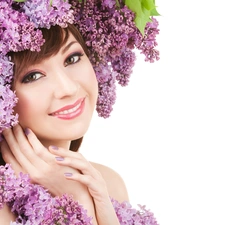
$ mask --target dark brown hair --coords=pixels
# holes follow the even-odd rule
[[[41,48],[41,52],[34,52],[27,50],[19,52],[13,52],[9,53],[9,55],[14,63],[14,74],[20,74],[23,69],[28,65],[36,64],[41,62],[41,61],[50,57],[58,53],[61,48],[66,42],[68,40],[69,34],[70,33],[75,37],[78,42],[82,47],[87,56],[89,55],[88,50],[83,39],[81,35],[74,25],[69,24],[67,28],[62,28],[58,26],[53,26],[49,29],[44,29],[46,28],[41,29],[45,42]],[[71,141],[70,148],[73,151],[78,151],[83,139],[83,137],[79,138],[79,139]],[[4,165],[5,163],[2,157],[1,152],[0,154],[0,165]]]
[[[88,49],[87,48],[81,35],[74,25],[69,24],[67,28],[62,28],[59,26],[53,26],[49,29],[44,28],[39,30],[43,31],[42,32],[44,40],[45,38],[45,42],[41,47],[41,51],[39,52],[27,50],[19,52],[15,52],[9,53],[15,65],[14,66],[14,74],[20,74],[22,70],[23,69],[30,65],[39,63],[43,60],[48,58],[58,53],[61,48],[66,42],[68,40],[69,34],[70,33],[73,35],[84,50],[87,56],[89,55]]]

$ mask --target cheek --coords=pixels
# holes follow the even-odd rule
[[[18,101],[17,105],[15,107],[15,112],[18,113],[19,117],[19,121],[22,125],[24,122],[24,121],[28,121],[34,117],[38,110],[40,106],[40,103],[35,100],[30,96],[26,96],[19,94],[17,94],[19,100]]]
[[[93,97],[93,101],[96,106],[96,104],[98,96],[98,83],[96,77],[94,77],[91,81],[90,83],[90,87],[89,87],[92,93]],[[93,75],[95,76],[95,74]]]
[[[87,67],[84,71],[83,69],[83,74],[88,74],[88,76],[83,76],[82,79],[82,85],[86,90],[92,97],[93,99],[97,99],[98,93],[98,84],[95,72],[91,65],[89,66],[91,67]]]
[[[97,95],[98,93],[98,84],[95,72],[93,68],[92,67],[90,73],[92,74],[90,78],[89,82],[87,82],[90,86],[90,88],[93,92],[94,93]]]

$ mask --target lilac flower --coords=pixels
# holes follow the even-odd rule
[[[146,206],[138,205],[140,209],[139,210],[134,208],[133,208],[131,204],[127,202],[120,203],[114,199],[111,199],[113,205],[116,212],[118,218],[120,222],[120,225],[132,225],[130,224],[139,225],[158,225],[153,213],[149,210],[146,209]]]
[[[104,118],[110,117],[109,116],[112,110],[112,106],[115,102],[116,96],[116,87],[115,83],[116,79],[116,73],[113,71],[112,70],[110,65],[109,64],[105,65],[103,64],[99,64],[95,69],[96,74],[98,82],[99,93],[97,103],[97,107],[96,109],[98,113],[98,115]]]
[[[62,27],[66,27],[68,23],[72,24],[74,19],[73,12],[71,8],[71,6],[67,1],[63,0],[53,0],[51,7],[49,0],[27,0],[24,5],[22,9],[26,12],[25,13],[36,26],[38,28],[48,28],[48,30],[51,26],[58,25]]]
[[[87,225],[91,225],[92,218],[87,216],[87,210],[86,210],[69,196],[64,194],[62,197],[52,197],[44,188],[39,185],[30,183],[29,175],[20,173],[18,177],[17,177],[9,164],[6,164],[6,167],[0,166],[0,210],[3,206],[3,204],[7,203],[15,215],[19,215],[15,223],[11,223],[16,225],[20,224],[27,225],[33,224],[40,225],[44,224],[49,225],[57,224],[55,225],[63,224],[67,225],[72,224]]]
[[[133,67],[136,59],[135,53],[129,49],[125,51],[119,56],[115,57],[112,61],[112,66],[113,70],[117,72],[117,74],[116,79],[121,86],[125,86],[128,84],[130,76],[132,72]]]
[[[149,22],[146,24],[145,33],[144,37],[136,41],[136,45],[137,47],[141,52],[141,53],[145,55],[145,61],[148,61],[152,63],[156,60],[159,60],[159,51],[154,48],[158,45],[156,41],[156,35],[159,34],[158,23],[158,21],[154,18],[152,18],[152,22]]]
[[[75,23],[82,35],[90,52],[90,59],[94,67],[99,84],[99,95],[97,103],[97,108],[98,115],[105,118],[109,117],[116,99],[116,80],[120,85],[125,86],[129,83],[129,79],[131,75],[135,60],[135,55],[133,51],[136,47],[140,52],[146,56],[146,61],[152,62],[159,59],[159,53],[154,47],[158,45],[155,39],[159,31],[157,28],[158,24],[157,20],[153,18],[151,23],[148,23],[146,28],[144,38],[134,23],[135,14],[120,1],[120,8],[116,7],[116,0],[103,0],[101,4],[97,4],[97,1],[87,0],[84,5],[78,1],[74,1],[71,3],[74,7]],[[109,78],[111,82],[107,82]],[[105,83],[101,81],[105,79]]]
[[[102,4],[103,8],[104,6],[110,8],[111,10],[114,6],[115,8],[116,2],[115,0],[102,0]]]
[[[14,111],[13,109],[15,106],[18,100],[15,94],[16,93],[11,90],[11,88],[9,84],[12,80],[13,68],[13,64],[7,56],[1,55],[0,56],[0,134],[1,134],[3,130],[10,127],[15,125],[18,121],[18,114],[14,115]],[[1,138],[0,136],[0,140],[1,142]]]
[[[13,73],[13,65],[15,65],[11,62],[9,57],[2,55],[0,55],[0,84],[3,85],[11,82],[12,81]]]
[[[13,115],[14,110],[13,109],[15,106],[17,102],[17,98],[14,92],[11,90],[9,85],[1,85],[0,83],[0,133],[5,129],[15,125],[18,121],[18,115]]]
[[[1,54],[5,54],[10,51],[21,51],[27,49],[28,49],[32,51],[39,51],[41,46],[44,42],[41,31],[39,30],[35,30],[34,23],[30,22],[28,17],[22,12],[17,11],[12,8],[11,5],[11,1],[9,1],[9,5],[5,2],[0,1],[0,25],[1,23],[0,32],[0,41],[1,39],[0,48]],[[29,38],[23,39],[23,35],[28,35],[30,34]]]
[[[6,166],[0,166],[0,210],[4,204],[8,204],[12,212],[18,215],[16,221],[9,224],[12,225],[68,225],[72,224],[77,225],[92,225],[92,218],[87,216],[87,211],[84,207],[73,200],[72,196],[64,195],[60,197],[53,197],[40,185],[30,183],[29,175],[20,173],[18,177],[17,177],[9,164],[4,165]],[[130,203],[126,202],[120,203],[113,199],[111,199],[114,209],[121,225],[158,225],[153,213],[144,206],[139,205],[139,209],[133,208]]]

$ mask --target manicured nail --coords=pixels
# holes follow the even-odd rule
[[[30,131],[28,128],[25,128],[25,131],[24,131],[26,135],[29,135]]]
[[[58,150],[58,147],[56,146],[51,146],[52,149],[57,150]]]
[[[55,157],[57,161],[64,161],[64,158],[62,157],[57,157],[59,156]]]
[[[63,174],[67,177],[70,177],[74,175],[71,173],[65,173]]]

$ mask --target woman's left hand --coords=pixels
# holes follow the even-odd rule
[[[80,171],[80,173],[64,173],[66,179],[73,180],[79,182],[83,184],[87,187],[89,192],[93,198],[96,210],[96,214],[99,225],[106,225],[104,224],[111,225],[119,225],[119,222],[112,204],[110,198],[107,188],[106,183],[102,176],[100,172],[94,168],[90,162],[85,159],[81,153],[77,152],[69,151],[65,151],[65,149],[54,147],[51,146],[49,149],[52,154],[56,155],[56,160],[59,165],[70,166],[68,167],[74,168]]]

